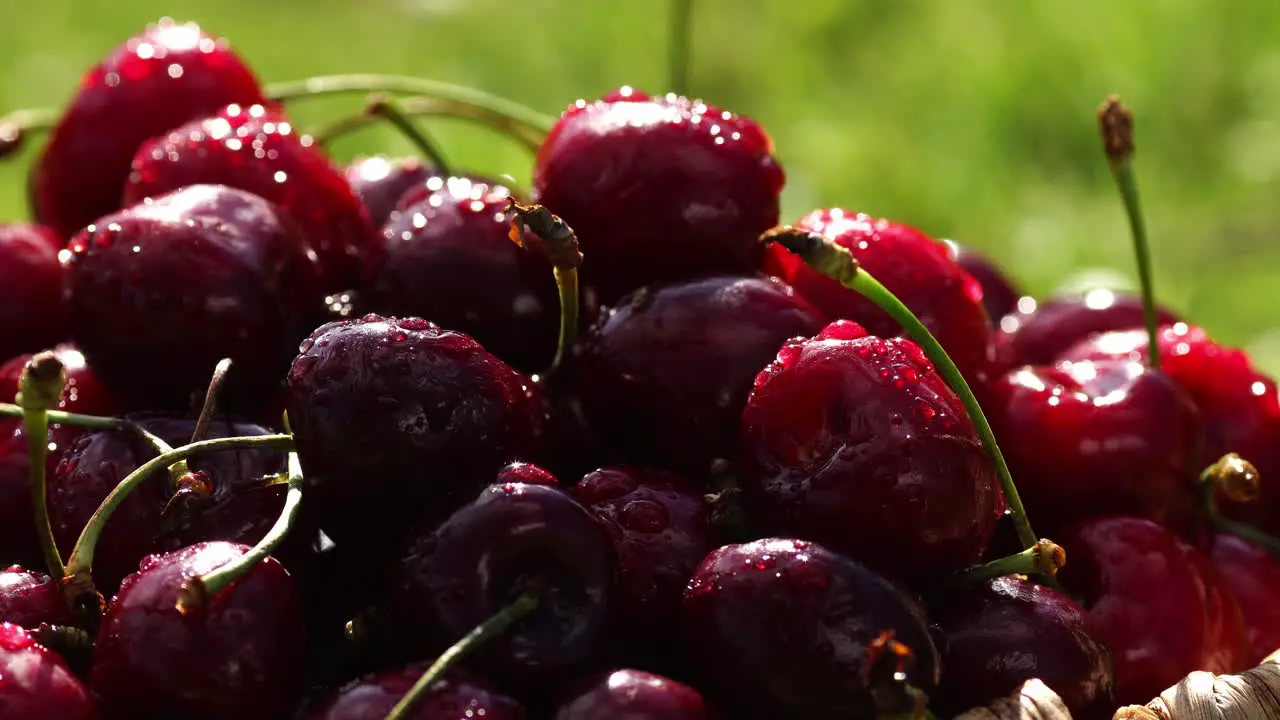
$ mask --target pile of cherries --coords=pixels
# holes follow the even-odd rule
[[[1042,679],[1077,719],[1106,718],[1121,704],[1143,703],[1191,671],[1240,672],[1280,645],[1280,484],[1280,396],[1273,380],[1173,312],[1107,289],[1037,301],[1023,295],[984,257],[900,223],[832,207],[778,226],[784,172],[758,123],[697,100],[623,88],[549,118],[482,94],[424,80],[352,76],[265,87],[227,44],[192,25],[163,21],[126,42],[91,70],[55,122],[29,176],[33,223],[0,225],[0,360],[0,515],[0,651],[0,715],[27,718],[598,719],[811,719],[952,717]],[[364,157],[343,169],[291,123],[287,106],[317,94],[386,92],[375,105],[435,158]],[[414,104],[511,132],[537,149],[528,190],[446,165],[411,119]],[[1109,162],[1129,188],[1128,116],[1113,103],[1104,116]],[[32,139],[38,126],[0,119],[0,152]]]

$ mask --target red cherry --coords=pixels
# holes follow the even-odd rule
[[[1142,302],[1139,297],[1104,289],[1095,289],[1081,295],[1060,296],[1038,303],[1028,298],[1019,303],[1019,310],[1001,319],[995,341],[997,362],[1007,368],[1025,365],[1049,364],[1057,360],[1061,354],[1074,344],[1096,334],[1116,330],[1125,330],[1145,327],[1145,318]],[[1159,323],[1173,323],[1179,321],[1170,311],[1157,307]]]
[[[0,617],[5,622],[21,626],[29,630],[35,630],[41,623],[73,625],[76,621],[61,594],[59,583],[52,580],[47,574],[33,571],[14,564],[0,572]],[[0,708],[6,707],[0,698]]]
[[[1280,647],[1280,560],[1264,549],[1244,539],[1232,535],[1219,533],[1212,540],[1208,553],[1222,580],[1238,600],[1244,621],[1247,649],[1237,670],[1253,666]]]
[[[64,292],[64,270],[58,259],[61,243],[50,229],[35,225],[15,223],[0,225],[0,362],[22,353],[42,351],[70,337],[69,301]],[[14,396],[0,393],[0,401],[12,402]]]
[[[520,703],[491,689],[486,682],[449,675],[433,684],[406,716],[410,720],[525,720],[528,714]],[[354,680],[333,693],[318,707],[307,715],[308,720],[383,720],[426,670],[421,664],[384,671]]]
[[[415,157],[393,158],[376,155],[369,157],[360,157],[347,165],[344,172],[348,182],[359,197],[368,212],[373,227],[378,228],[385,224],[405,192],[420,186],[433,177],[438,176],[436,170]]]
[[[995,325],[1005,315],[1016,311],[1018,301],[1024,295],[999,266],[990,258],[972,248],[959,245],[953,241],[944,240],[958,265],[971,275],[981,285],[983,305],[991,322]]]
[[[71,671],[59,655],[41,646],[20,626],[6,622],[0,624],[0,708],[6,717],[21,718],[25,720],[96,720],[98,716],[92,696]]]
[[[555,720],[601,720],[607,718],[631,720],[711,720],[717,717],[698,691],[689,686],[661,676],[638,670],[623,669],[604,674],[556,711]]]
[[[31,198],[34,216],[65,238],[102,216],[119,209],[131,162],[140,144],[185,122],[213,112],[229,103],[263,103],[263,94],[252,71],[229,48],[227,42],[202,32],[198,25],[163,20],[118,47],[99,64],[88,71],[36,163],[31,182]]]

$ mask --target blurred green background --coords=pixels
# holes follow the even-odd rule
[[[1280,245],[1275,239],[1280,220],[1280,3],[1161,0],[1038,2],[927,0],[696,0],[691,90],[711,102],[758,119],[771,132],[788,176],[783,208],[786,220],[821,205],[838,205],[900,220],[992,253],[1029,291],[1041,294],[1082,282],[1130,281],[1133,266],[1127,229],[1096,135],[1094,110],[1109,92],[1118,92],[1137,115],[1138,171],[1154,248],[1157,291],[1163,301],[1227,342],[1248,347],[1270,371],[1280,371]],[[65,102],[82,72],[121,41],[163,15],[193,21],[227,38],[267,81],[338,72],[410,73],[476,86],[553,114],[579,97],[595,97],[626,83],[654,93],[667,91],[667,2],[661,0],[71,0],[10,1],[0,16],[0,109]],[[447,120],[431,124],[454,164],[528,181],[529,156],[515,144]],[[31,150],[0,167],[0,218],[23,218],[25,165],[35,154]],[[410,146],[390,131],[372,128],[334,146],[340,160],[361,152],[410,153]],[[359,98],[296,105],[293,117],[305,128],[360,107]]]

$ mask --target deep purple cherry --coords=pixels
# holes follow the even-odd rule
[[[437,682],[414,706],[405,720],[525,720],[529,716],[519,702],[492,689],[486,682],[455,674]],[[419,664],[371,674],[350,682],[333,693],[307,715],[308,720],[383,720],[425,671],[426,666]]]
[[[698,691],[689,686],[662,676],[639,670],[621,669],[605,674],[557,710],[553,720],[600,720],[608,717],[623,720],[712,720],[717,717]]]

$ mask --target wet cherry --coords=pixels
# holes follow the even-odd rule
[[[519,702],[492,689],[487,684],[473,678],[459,677],[455,675],[439,681],[416,703],[407,720],[456,720],[474,718],[478,720],[525,720],[529,716]],[[306,716],[310,720],[383,720],[427,668],[422,665],[411,666],[383,671],[354,680],[336,691]]]
[[[604,718],[615,718],[629,720],[712,720],[716,717],[697,689],[662,676],[639,670],[621,669],[605,674],[575,697],[561,706],[554,716],[554,720],[598,720]]]
[[[437,176],[436,170],[416,157],[392,158],[380,155],[358,157],[347,165],[344,172],[348,182],[366,208],[374,228],[382,227],[396,208],[398,202],[405,192],[423,184],[430,178]]]
[[[64,292],[64,270],[57,257],[62,244],[49,228],[22,223],[0,224],[0,363],[23,352],[35,352],[48,349],[70,337],[69,300]],[[0,401],[12,402],[12,396],[0,394]]]
[[[978,282],[982,290],[982,302],[990,321],[997,326],[1002,316],[1016,311],[1018,300],[1024,295],[999,266],[988,256],[970,247],[962,246],[952,241],[944,240],[958,265]]]
[[[1223,533],[1213,536],[1208,552],[1209,557],[1221,577],[1222,582],[1237,599],[1243,616],[1247,647],[1238,669],[1253,666],[1280,647],[1280,560],[1269,552],[1245,539]]]
[[[1018,311],[1001,319],[995,341],[997,363],[1007,368],[1031,364],[1051,364],[1072,345],[1098,333],[1144,327],[1144,312],[1140,297],[1104,289],[1093,289],[1084,294],[1058,296],[1039,303],[1027,298],[1020,301]],[[1174,323],[1178,320],[1169,310],[1157,308],[1160,323]]]
[[[30,570],[14,564],[0,572],[0,622],[11,623],[33,631],[42,623],[70,625],[76,622],[60,592],[58,583],[52,580],[47,574]],[[0,700],[0,708],[5,707]]]
[[[28,720],[95,720],[99,717],[92,696],[59,655],[36,643],[29,633],[18,625],[2,622],[0,626],[0,708],[6,716]]]

